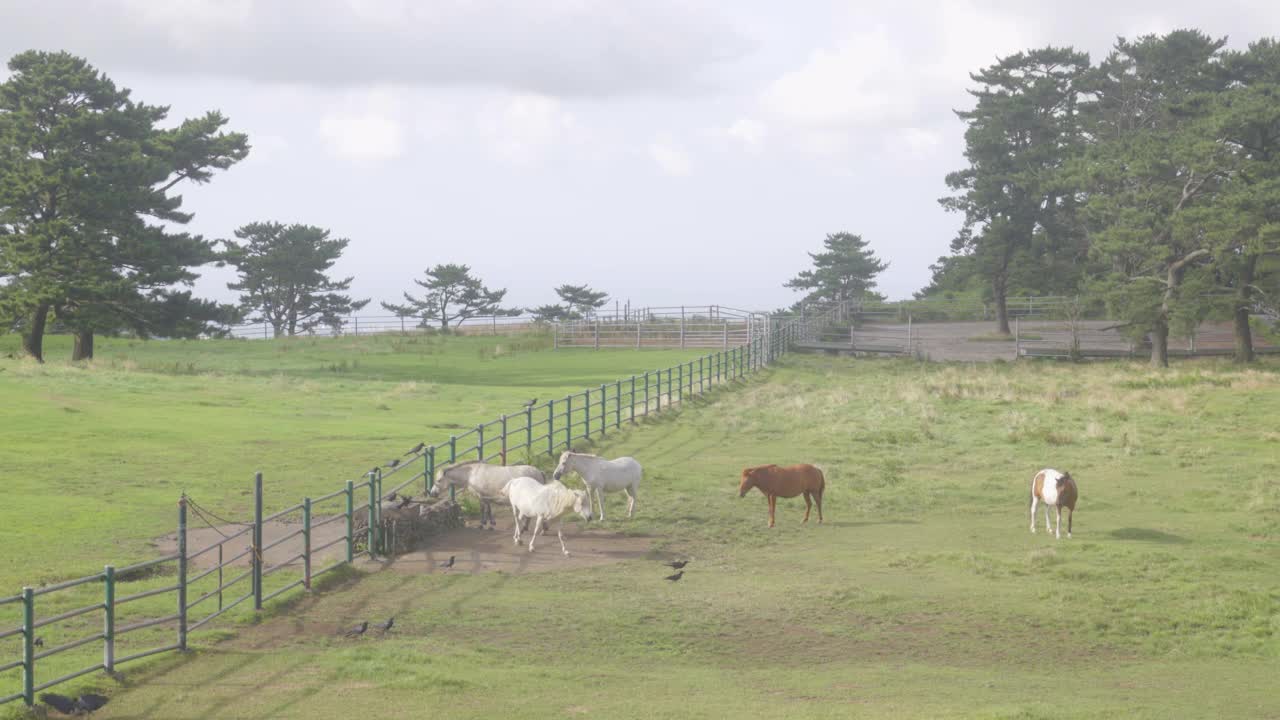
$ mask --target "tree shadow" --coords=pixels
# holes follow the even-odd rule
[[[1145,528],[1121,528],[1112,531],[1108,534],[1114,539],[1157,543],[1164,544],[1185,544],[1191,542],[1186,537]]]

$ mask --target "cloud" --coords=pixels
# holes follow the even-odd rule
[[[740,118],[723,131],[727,136],[743,144],[746,148],[754,150],[759,148],[767,134],[767,129],[765,125],[755,120],[748,118]]]
[[[326,112],[321,116],[317,134],[328,150],[338,157],[355,162],[377,162],[395,159],[403,154],[406,146],[404,125],[400,118],[399,105],[393,96],[382,90],[366,93],[350,93],[341,107]]]
[[[899,120],[909,115],[914,106],[913,91],[902,84],[899,69],[903,64],[899,48],[894,44],[887,27],[881,26],[868,31],[853,32],[836,48],[819,48],[813,51],[801,67],[783,74],[769,85],[763,94],[763,103],[772,113],[794,124],[813,127],[875,125]]]
[[[666,175],[679,177],[689,175],[692,171],[692,162],[688,155],[680,148],[673,145],[668,140],[656,140],[649,145],[648,150],[650,157]]]
[[[942,136],[938,131],[915,127],[904,127],[896,132],[896,144],[904,148],[908,154],[917,157],[931,155],[942,143]]]
[[[57,48],[83,55],[109,73],[125,70],[160,74],[232,77],[260,82],[333,87],[392,85],[427,87],[481,87],[562,96],[607,96],[637,94],[683,94],[708,88],[714,68],[749,51],[751,46],[713,3],[653,0],[643,3],[615,3],[604,0],[437,0],[427,3],[404,0],[163,0],[45,0],[7,16],[0,32],[0,52],[12,54],[31,47]]]
[[[572,114],[565,110],[555,98],[535,94],[521,93],[510,95],[485,105],[479,112],[479,127],[493,153],[500,159],[513,164],[530,164],[567,136],[581,133],[581,128]]]

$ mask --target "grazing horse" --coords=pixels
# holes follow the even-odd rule
[[[511,481],[508,487],[508,495],[515,520],[514,543],[518,545],[521,541],[521,519],[536,518],[533,534],[529,542],[529,551],[533,552],[536,538],[546,524],[558,519],[556,530],[562,546],[563,553],[567,556],[569,552],[565,546],[562,533],[563,522],[560,518],[572,509],[587,521],[592,519],[591,500],[584,490],[572,490],[555,480],[545,485],[530,477],[520,477]]]
[[[553,480],[559,480],[568,471],[575,471],[582,477],[587,490],[589,500],[593,491],[599,503],[599,518],[605,520],[604,501],[604,494],[620,490],[625,491],[629,499],[628,508],[628,518],[633,517],[637,498],[638,487],[642,476],[642,467],[634,458],[625,457],[609,460],[593,455],[567,451],[561,454],[559,463],[553,474]]]
[[[535,467],[527,465],[518,465],[508,466],[487,464],[479,461],[470,461],[451,466],[441,470],[435,483],[430,492],[431,497],[438,497],[444,490],[455,487],[469,490],[479,498],[481,503],[481,530],[488,525],[492,528],[496,528],[492,507],[493,501],[506,501],[506,485],[513,479],[519,477],[532,477],[540,483],[546,481],[543,473]]]
[[[812,506],[816,502],[818,514],[818,524],[823,522],[822,499],[825,487],[825,481],[822,471],[813,465],[802,464],[785,467],[770,464],[743,469],[740,487],[740,497],[744,497],[751,488],[756,488],[767,497],[769,516],[768,527],[774,527],[776,502],[777,497],[790,498],[803,494],[806,504],[806,510],[803,522],[807,523]]]
[[[1051,506],[1055,508],[1057,521],[1054,531],[1056,538],[1061,539],[1060,531],[1062,507],[1068,508],[1068,538],[1071,538],[1073,514],[1078,497],[1078,488],[1070,474],[1052,469],[1043,469],[1032,478],[1030,490],[1030,532],[1035,533],[1037,503],[1043,503],[1044,509],[1046,531],[1050,526],[1049,510]]]

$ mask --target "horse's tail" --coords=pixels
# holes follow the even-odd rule
[[[825,491],[825,475],[823,469],[820,467],[815,465],[813,466],[817,473],[818,481],[816,491],[817,495],[822,495]]]

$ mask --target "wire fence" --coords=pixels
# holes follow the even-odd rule
[[[176,552],[125,567],[106,566],[101,572],[43,587],[24,587],[19,594],[0,598],[0,640],[20,638],[20,658],[0,662],[0,676],[21,672],[20,690],[0,697],[0,705],[19,700],[33,707],[37,692],[97,671],[112,673],[121,665],[162,653],[187,650],[189,635],[236,609],[262,611],[264,604],[291,591],[310,591],[316,579],[354,561],[358,554],[384,557],[395,544],[380,521],[389,497],[419,483],[429,494],[440,471],[451,465],[472,460],[507,462],[513,455],[526,460],[542,454],[553,457],[578,442],[601,439],[646,416],[672,409],[689,399],[743,379],[771,364],[801,338],[812,336],[844,310],[837,308],[773,324],[761,322],[745,342],[666,368],[646,372],[524,407],[430,445],[424,443],[399,464],[371,471],[333,491],[264,515],[264,482],[262,473],[255,474],[253,518],[231,522],[184,494],[177,503]],[[200,548],[189,548],[189,519],[216,529],[219,539]],[[265,531],[297,517],[300,521],[268,541]],[[19,608],[21,621],[9,622],[3,613]],[[316,565],[335,550],[339,555],[325,566]],[[327,526],[340,523],[338,533]]]

